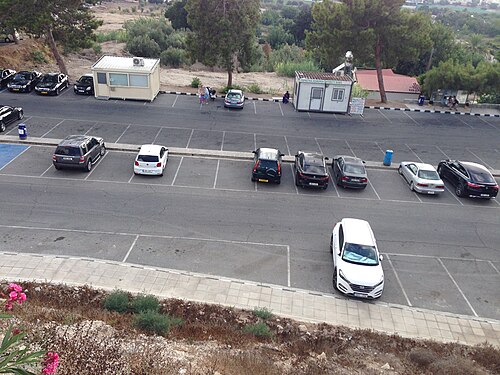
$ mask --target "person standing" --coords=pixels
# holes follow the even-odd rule
[[[203,87],[204,86],[200,85],[198,87],[198,93],[200,104],[200,105],[203,104],[204,100],[204,92]]]
[[[210,95],[209,90],[207,86],[205,86],[204,89],[204,94],[205,104],[208,104],[209,99]]]

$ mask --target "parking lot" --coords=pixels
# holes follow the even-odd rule
[[[331,262],[327,247],[328,233],[322,245],[313,244],[311,251],[302,243],[305,239],[277,241],[271,236],[269,241],[216,239],[220,236],[184,236],[182,231],[162,234],[125,231],[118,225],[115,230],[67,230],[59,220],[59,227],[42,225],[25,227],[3,224],[0,228],[6,250],[87,256],[192,271],[307,289],[319,292],[334,293],[331,281]],[[53,147],[0,144],[0,178],[38,179],[42,184],[55,182],[59,185],[70,186],[78,180],[99,190],[106,186],[113,192],[113,186],[154,187],[157,193],[190,190],[216,192],[245,197],[271,194],[280,200],[319,200],[334,206],[344,204],[353,208],[367,204],[394,205],[403,210],[413,210],[417,207],[455,209],[467,216],[467,210],[475,209],[499,212],[500,206],[496,200],[482,200],[458,198],[448,189],[441,196],[422,196],[410,191],[396,171],[368,170],[370,183],[365,191],[353,191],[340,188],[331,183],[326,191],[297,188],[294,183],[292,164],[285,165],[281,185],[270,185],[250,182],[252,161],[170,156],[164,177],[139,176],[133,175],[134,152],[108,151],[89,174],[72,170],[55,170],[51,161]],[[379,245],[386,259],[383,263],[386,276],[386,286],[382,301],[493,318],[500,318],[497,287],[500,279],[498,256],[469,259],[463,255],[463,249],[454,247],[421,249],[405,248],[404,243],[379,241]],[[82,250],[82,243],[94,243],[94,249],[89,253]]]

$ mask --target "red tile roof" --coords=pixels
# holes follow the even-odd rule
[[[350,82],[352,81],[351,77],[350,77],[346,75],[337,75],[333,73],[329,72],[308,72],[296,71],[296,75],[298,78],[318,80],[329,81],[343,81]]]
[[[382,69],[383,78],[385,90],[388,92],[413,93],[420,93],[421,90],[416,78],[394,73],[391,69]],[[356,69],[356,77],[358,82],[363,89],[370,91],[379,91],[377,76],[376,70],[364,70]]]

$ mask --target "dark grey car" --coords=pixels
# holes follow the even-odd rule
[[[53,164],[56,169],[67,168],[78,168],[83,169],[89,173],[92,169],[93,165],[103,156],[104,156],[106,151],[105,144],[102,138],[83,135],[70,135],[59,143],[53,156]]]
[[[366,188],[368,181],[366,170],[363,161],[358,158],[350,156],[343,156],[335,156],[332,162],[333,175],[338,186],[362,189]]]

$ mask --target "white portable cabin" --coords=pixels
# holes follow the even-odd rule
[[[123,99],[129,99],[153,101],[158,94],[160,89],[160,59],[133,57],[102,56],[99,60],[92,65],[91,69],[93,73],[95,97],[99,99],[108,99],[112,98]]]
[[[295,72],[294,93],[292,103],[297,111],[325,112],[334,113],[349,113],[349,104],[352,88],[354,81],[349,75],[338,75],[338,73],[304,72],[298,71]]]

